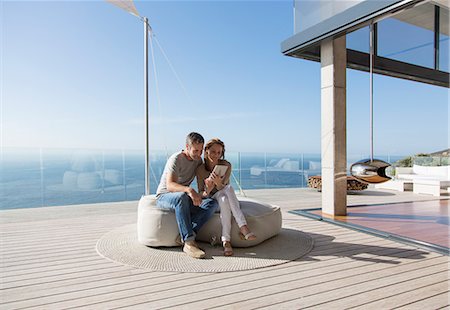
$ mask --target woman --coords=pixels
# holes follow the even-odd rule
[[[233,188],[229,183],[229,179],[231,174],[232,168],[230,163],[224,159],[225,149],[224,143],[219,138],[214,138],[207,142],[205,148],[204,163],[197,168],[197,180],[199,191],[204,198],[211,197],[217,200],[220,207],[220,215],[222,227],[222,241],[224,249],[224,255],[229,256],[233,255],[233,250],[231,246],[231,214],[233,215],[240,229],[240,238],[247,240],[256,240],[255,234],[251,232],[247,225],[246,220],[240,208],[239,202],[236,196]],[[220,176],[213,172],[215,165],[226,165],[228,168],[224,176]]]

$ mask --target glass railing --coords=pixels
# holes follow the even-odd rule
[[[102,151],[80,150],[34,149],[3,149],[0,167],[0,209],[29,208],[33,207],[80,204],[132,200],[136,199],[142,194],[144,187],[144,174],[142,152],[128,151]]]
[[[450,156],[414,156],[413,159],[413,164],[423,166],[446,166],[450,165]]]
[[[398,161],[394,161],[394,166],[399,167],[412,167],[413,165],[426,166],[446,166],[450,165],[450,155],[431,155],[421,154],[419,155],[407,156]]]
[[[144,158],[143,151],[92,150],[3,148],[0,159],[0,209],[32,208],[38,207],[138,200],[144,192]],[[321,175],[321,161],[320,154],[300,153],[269,153],[227,152],[227,158],[233,165],[231,183],[236,190],[279,188],[299,188],[307,186],[308,176]],[[154,151],[150,157],[150,192],[155,193],[161,177],[167,157],[167,153]],[[348,155],[348,167],[354,162],[367,157],[362,155]],[[391,163],[405,156],[375,156]]]

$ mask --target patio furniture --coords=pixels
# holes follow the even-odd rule
[[[418,194],[429,194],[435,196],[441,196],[441,190],[446,190],[450,185],[450,166],[425,166],[415,165],[411,168],[406,168],[402,167],[396,168],[397,172],[397,177],[401,180],[405,180],[413,182],[413,193]]]
[[[417,179],[412,182],[414,182],[413,189],[413,193],[418,194],[429,194],[435,196],[441,196],[442,190],[446,191],[448,194],[450,186],[450,181],[433,180],[425,179]]]
[[[368,184],[359,181],[351,176],[347,176],[347,191],[356,190],[363,190],[368,188]],[[312,176],[308,178],[308,187],[312,188],[316,188],[320,192],[322,188],[322,183],[321,176]]]
[[[397,167],[396,170],[397,178],[400,179],[416,180],[417,179],[426,179],[435,180],[450,181],[450,166],[427,166],[413,165],[413,167]]]
[[[154,247],[168,246],[175,246],[180,245],[176,242],[179,232],[174,211],[166,209],[156,208],[156,195],[142,196],[139,202],[138,209],[138,219],[137,226],[138,240],[141,244]],[[239,236],[239,229],[234,219],[232,223],[231,238],[233,247],[248,247],[256,245],[271,237],[277,235],[281,230],[282,219],[280,207],[245,198],[239,198],[241,209],[244,214],[250,229],[257,236],[257,240],[241,240]],[[220,220],[220,214],[218,210],[209,221],[202,227],[195,240],[211,243],[221,243],[221,232],[222,226]]]
[[[375,188],[380,189],[384,189],[400,191],[402,192],[407,191],[412,191],[413,189],[413,182],[412,180],[402,179],[394,179],[383,183],[377,184],[376,183]]]

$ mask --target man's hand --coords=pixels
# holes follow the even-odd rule
[[[196,192],[193,188],[189,187],[188,192],[187,190],[187,195],[192,199],[194,207],[195,206],[200,206],[201,202],[202,202],[202,198],[200,194]]]

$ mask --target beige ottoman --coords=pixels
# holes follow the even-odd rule
[[[138,219],[137,224],[138,240],[141,244],[154,247],[167,246],[177,246],[176,240],[179,234],[178,228],[174,211],[170,210],[162,209],[156,207],[156,197],[152,195],[141,197],[138,207]],[[240,205],[250,228],[257,236],[257,240],[241,240],[239,237],[239,229],[233,218],[231,234],[232,245],[236,247],[249,247],[260,243],[269,238],[274,236],[280,232],[282,222],[281,211],[279,207],[260,202],[246,198],[239,198]],[[221,229],[220,214],[218,210],[214,215],[201,229],[197,237],[197,241],[211,242],[213,239],[220,243],[221,239]]]

